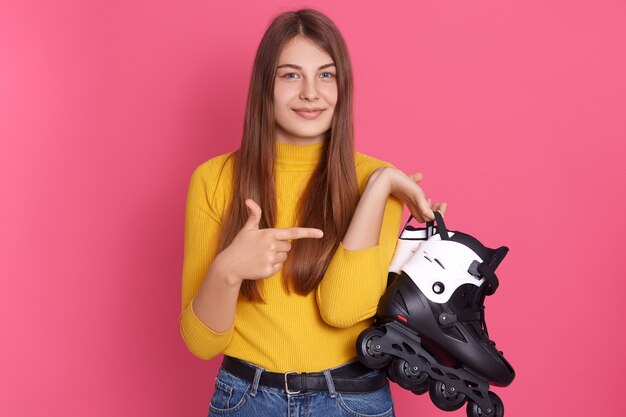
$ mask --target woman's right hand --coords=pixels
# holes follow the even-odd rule
[[[324,233],[320,229],[300,227],[286,228],[271,228],[259,229],[259,225],[262,211],[256,202],[251,199],[246,199],[245,203],[248,208],[249,217],[230,245],[219,254],[214,263],[219,263],[219,267],[238,282],[248,279],[253,280],[268,278],[274,275],[281,269],[291,247],[289,240],[304,238],[322,238]]]

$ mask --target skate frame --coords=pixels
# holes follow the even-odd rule
[[[493,414],[495,406],[491,401],[488,394],[489,388],[488,382],[462,368],[452,368],[441,364],[428,352],[421,346],[421,339],[418,334],[399,322],[393,320],[380,326],[385,328],[387,334],[377,340],[370,348],[377,353],[387,353],[393,356],[401,358],[407,361],[412,370],[416,372],[421,371],[425,372],[434,380],[443,381],[449,394],[463,393],[480,407],[484,415],[488,416]]]

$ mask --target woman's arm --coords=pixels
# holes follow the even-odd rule
[[[379,244],[381,228],[386,204],[390,194],[390,190],[388,181],[380,181],[381,169],[377,169],[370,177],[354,213],[350,224],[342,241],[342,245],[347,249],[352,250],[356,250],[371,247]]]
[[[413,215],[421,222],[428,220],[434,220],[433,210],[439,210],[443,215],[447,203],[435,203],[431,209],[431,203],[422,190],[416,183],[422,179],[421,173],[414,173],[408,176],[394,167],[380,167],[370,177],[358,204],[342,243],[344,247],[353,250],[361,249],[376,245],[379,243],[382,220],[387,199],[391,196],[396,197],[406,203]]]
[[[220,171],[217,165],[218,160],[211,160],[198,167],[193,173],[190,179],[185,212],[184,251],[182,281],[182,306],[179,318],[181,335],[189,350],[197,357],[207,360],[223,352],[230,342],[234,331],[233,325],[238,288],[233,282],[214,262],[217,258],[217,236],[220,225],[219,215],[209,203],[209,198],[217,183],[217,175]]]
[[[429,207],[430,203],[417,183],[421,179],[421,175],[413,174],[408,176],[394,167],[383,167],[376,170],[370,177],[344,237],[333,257],[317,290],[316,298],[322,319],[332,326],[344,328],[374,316],[376,312],[378,303],[386,288],[389,266],[395,250],[402,219],[404,201],[417,219],[433,219],[434,215]],[[445,203],[442,203],[440,212],[445,210]],[[436,203],[432,208],[437,209],[440,205]]]
[[[427,220],[434,220],[433,210],[439,210],[443,216],[446,208],[446,203],[435,203],[431,209],[429,200],[417,184],[422,178],[422,173],[416,172],[408,176],[394,167],[382,167],[373,172],[368,181],[342,242],[343,246],[349,249],[355,250],[377,245],[380,238],[380,230],[387,199],[393,195],[406,203],[414,217],[423,223]]]
[[[291,247],[289,240],[305,238],[320,238],[324,235],[320,229],[299,227],[291,228],[268,228],[258,229],[262,213],[261,209],[253,199],[246,199],[249,216],[244,225],[227,248],[216,256],[198,293],[193,300],[193,310],[201,321],[215,332],[223,333],[232,327],[234,323],[239,290],[244,279],[256,280],[270,278],[280,271]]]
[[[195,314],[205,325],[216,333],[224,333],[231,328],[234,323],[236,306],[239,292],[242,281],[228,275],[228,273],[219,267],[216,260],[211,266],[206,276],[200,289],[192,301],[192,307]]]
[[[186,209],[182,294],[182,310],[180,316],[180,332],[190,351],[200,358],[207,360],[224,351],[233,337],[239,289],[244,279],[264,279],[275,275],[281,268],[291,247],[289,240],[305,238],[320,238],[324,236],[319,229],[298,227],[292,228],[259,228],[262,210],[251,198],[246,200],[249,212],[248,220],[227,248],[217,254],[219,231],[223,209],[215,207],[210,196],[215,195],[219,174],[222,170],[219,158],[204,164],[193,173],[190,181]],[[231,187],[230,183],[221,186]]]

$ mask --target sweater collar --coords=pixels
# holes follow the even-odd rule
[[[276,145],[276,153],[275,157],[276,161],[276,165],[279,169],[284,168],[291,170],[299,170],[306,171],[314,169],[317,165],[321,157],[324,143],[323,142],[301,145],[290,144],[279,141],[275,141]]]

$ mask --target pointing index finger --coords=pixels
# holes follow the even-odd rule
[[[279,240],[288,240],[304,238],[320,238],[323,236],[323,232],[319,229],[314,228],[296,227],[291,228],[277,228],[274,237]]]

